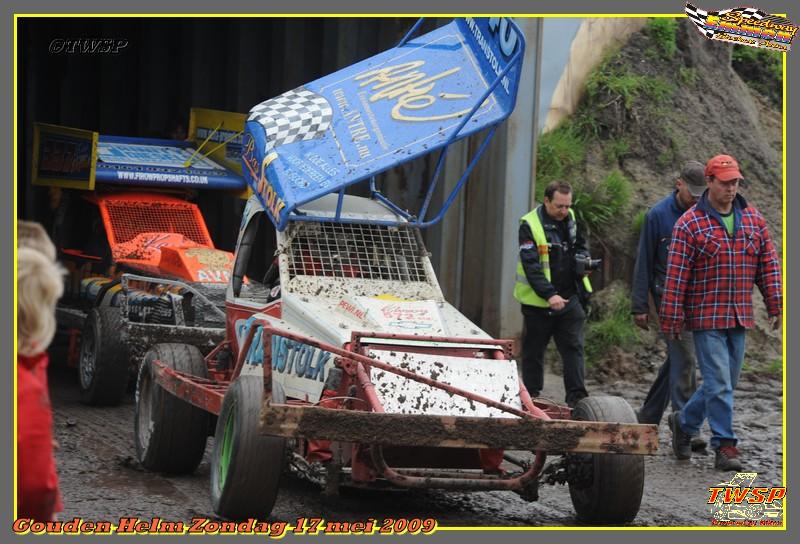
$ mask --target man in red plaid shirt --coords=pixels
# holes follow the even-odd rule
[[[712,432],[711,447],[716,450],[715,467],[722,470],[742,470],[733,425],[733,395],[744,358],[745,330],[754,327],[752,300],[753,284],[757,285],[764,298],[773,330],[778,328],[782,311],[781,267],[763,216],[737,192],[742,177],[736,159],[727,155],[718,155],[709,160],[705,168],[707,188],[695,206],[682,215],[675,225],[669,252],[664,292],[660,309],[661,330],[671,338],[679,338],[684,326],[693,332],[697,362],[704,381],[681,411],[670,416],[674,451],[677,459],[689,459],[691,455],[690,439],[697,434],[706,417]]]

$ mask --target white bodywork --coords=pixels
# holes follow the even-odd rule
[[[379,350],[371,350],[370,355],[374,354],[382,361],[415,373],[507,404],[521,410],[519,387],[516,367],[505,360],[472,359],[460,357]],[[377,395],[387,413],[496,417],[517,417],[510,414],[447,392],[373,367],[370,380],[375,384]],[[510,373],[509,366],[515,371]]]
[[[418,233],[406,228],[366,226],[358,224],[292,222],[286,230],[277,234],[281,287],[282,320],[261,316],[275,325],[339,347],[350,341],[353,331],[469,339],[492,338],[445,301]],[[382,361],[507,404],[520,409],[518,372],[514,361],[479,359],[374,349],[373,353]],[[386,412],[466,416],[503,417],[509,414],[400,376],[373,368],[371,377]],[[341,217],[350,220],[400,220],[388,208],[375,201],[347,195],[343,201]],[[290,372],[275,372],[276,364],[273,352],[273,378],[283,384],[287,396],[315,402],[321,397],[323,380],[298,377]],[[290,366],[284,360],[302,360],[301,369],[322,357],[318,352],[298,354],[302,347],[291,345],[281,356],[278,363],[284,371]],[[328,195],[302,208],[318,215],[335,215],[338,196]],[[437,346],[433,341],[369,340],[371,344]],[[330,356],[325,369],[325,376],[334,362]]]

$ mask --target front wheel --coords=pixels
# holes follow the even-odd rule
[[[569,456],[569,490],[573,505],[580,520],[587,522],[601,524],[619,524],[631,522],[639,512],[644,486],[644,460],[642,456],[625,454],[577,454]],[[636,415],[628,403],[622,397],[588,397],[581,400],[572,412],[574,420],[626,423],[637,423]]]
[[[174,474],[186,474],[194,472],[200,463],[204,454],[210,419],[209,413],[169,393],[157,383],[155,373],[155,360],[170,369],[199,378],[207,378],[207,369],[203,356],[197,347],[185,344],[167,344],[154,345],[146,354],[138,376],[136,396],[137,400],[134,422],[134,435],[137,457],[144,467],[150,470]]]
[[[224,397],[216,428],[211,464],[211,494],[214,511],[219,515],[229,519],[266,518],[271,512],[277,497],[280,478],[285,460],[285,438],[260,435],[259,418],[264,391],[263,380],[260,376],[240,376],[230,386]],[[285,402],[281,384],[273,383],[272,400],[277,403]]]

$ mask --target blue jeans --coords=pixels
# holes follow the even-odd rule
[[[707,417],[712,434],[710,445],[714,450],[721,445],[735,445],[737,441],[733,428],[733,396],[743,362],[745,343],[745,330],[742,326],[730,329],[710,330],[693,330],[696,358],[703,380],[702,384],[691,397],[679,414],[680,426],[685,433],[694,436],[698,434],[703,422]]]

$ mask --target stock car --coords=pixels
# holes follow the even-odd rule
[[[50,187],[54,215],[52,237],[58,251],[58,257],[66,270],[65,293],[57,309],[60,337],[65,344],[68,363],[77,367],[82,400],[93,405],[114,405],[121,400],[143,354],[155,342],[178,339],[206,350],[224,335],[224,295],[233,260],[233,253],[216,249],[200,209],[191,199],[196,190],[214,190],[234,193],[246,188],[241,176],[205,156],[199,155],[189,141],[103,136],[87,131],[37,123],[35,127],[34,184]]]
[[[588,397],[573,410],[542,398],[531,398],[519,377],[510,340],[494,339],[444,299],[420,231],[440,220],[495,131],[514,108],[524,48],[524,36],[510,18],[464,18],[418,37],[419,22],[394,48],[252,107],[245,128],[242,162],[244,176],[254,193],[245,208],[226,297],[225,338],[208,354],[181,342],[157,343],[146,354],[138,375],[134,439],[138,459],[147,470],[176,474],[193,472],[202,461],[209,433],[214,435],[210,480],[211,504],[217,515],[230,519],[266,518],[276,502],[287,458],[295,472],[322,485],[329,495],[343,487],[514,491],[527,500],[537,500],[541,484],[567,484],[578,517],[588,523],[621,524],[636,517],[644,491],[644,456],[655,453],[658,443],[656,426],[638,424],[632,408],[620,397]],[[427,204],[436,188],[435,174],[421,210],[412,214],[389,199],[376,184],[375,175],[438,149],[440,166],[450,143],[481,131],[485,136],[476,155],[436,215],[427,220]],[[347,193],[349,185],[368,183],[368,197]],[[512,457],[505,450],[530,451],[528,458]]]

